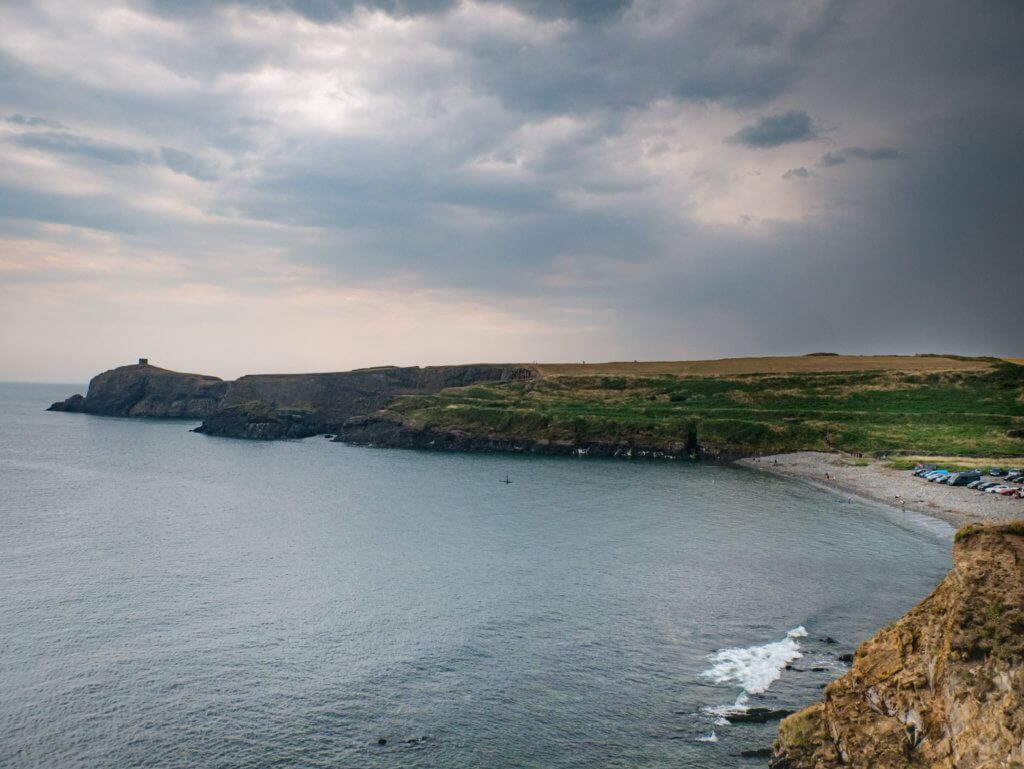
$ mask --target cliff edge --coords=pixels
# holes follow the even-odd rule
[[[772,769],[993,769],[1021,769],[1024,765],[1024,521],[998,525],[972,525],[957,532],[953,553],[955,565],[934,592],[906,615],[858,647],[851,671],[825,688],[824,700],[783,720],[771,762]]]
[[[91,379],[86,396],[78,394],[51,405],[48,410],[123,417],[172,417],[204,420],[196,431],[211,435],[257,439],[301,438],[324,433],[335,433],[349,418],[372,414],[403,395],[423,395],[484,382],[490,383],[532,380],[540,375],[533,367],[510,364],[478,364],[424,367],[400,367],[388,366],[344,372],[245,376],[230,382],[215,377],[175,372],[151,365],[143,358],[138,364],[111,369]]]
[[[204,418],[216,411],[230,384],[214,376],[175,372],[140,362],[136,365],[123,366],[99,374],[90,381],[86,396],[76,394],[65,400],[52,404],[48,410],[126,417]]]

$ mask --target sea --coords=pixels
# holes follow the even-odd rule
[[[349,447],[323,439],[255,442],[196,435],[194,422],[110,418],[44,411],[83,386],[0,383],[0,768],[186,767],[521,768],[555,769],[763,767],[778,724],[742,722],[751,709],[793,710],[820,699],[822,686],[848,669],[842,656],[927,595],[950,567],[951,528],[936,521],[853,500],[802,483],[725,463],[426,452]]]

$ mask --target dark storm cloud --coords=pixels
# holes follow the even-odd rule
[[[618,24],[576,27],[564,34],[555,45],[534,45],[487,35],[468,40],[457,34],[451,44],[466,52],[475,65],[468,70],[477,86],[491,93],[510,109],[550,113],[637,109],[661,98],[718,102],[739,106],[756,106],[775,98],[800,77],[808,62],[839,28],[839,5],[830,0],[811,7],[795,4],[791,15],[779,14],[766,6],[742,3],[679,6],[685,13],[668,4],[657,14],[634,5]],[[802,125],[802,112],[780,116],[784,125],[769,124],[765,130],[794,134],[812,130],[810,124]]]
[[[807,141],[818,137],[818,132],[810,115],[803,111],[791,110],[784,113],[762,117],[753,124],[744,127],[728,138],[729,142],[757,148],[774,148],[789,143]]]
[[[767,354],[825,349],[847,352],[944,350],[1020,354],[1020,288],[989,276],[1015,274],[1021,261],[1024,106],[1024,15],[1013,4],[777,2],[764,3],[586,2],[275,2],[223,4],[163,0],[131,7],[143,14],[160,11],[151,38],[145,24],[122,38],[86,34],[87,21],[49,16],[43,7],[11,10],[53,50],[0,46],[0,102],[10,114],[0,126],[2,165],[47,153],[89,183],[64,188],[64,173],[21,173],[24,185],[2,177],[0,215],[8,224],[35,220],[129,235],[128,246],[170,252],[187,265],[189,279],[224,280],[205,263],[205,256],[272,245],[290,265],[349,286],[399,276],[427,289],[464,289],[492,306],[557,307],[598,318],[603,346],[586,354],[601,357]],[[952,282],[949,275],[966,267],[974,279]],[[495,17],[499,3],[526,15]],[[352,12],[359,7],[379,9],[393,19]]]

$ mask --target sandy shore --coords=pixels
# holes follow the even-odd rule
[[[958,527],[972,522],[1000,520],[1024,517],[1024,500],[982,493],[969,489],[932,483],[916,477],[910,471],[889,469],[884,462],[855,459],[842,454],[815,452],[797,452],[737,461],[745,466],[805,481],[891,506],[936,517]]]

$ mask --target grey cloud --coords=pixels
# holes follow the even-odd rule
[[[818,137],[818,132],[811,117],[805,111],[792,110],[779,114],[762,117],[754,123],[744,127],[728,138],[729,142],[757,148],[771,148],[790,143],[810,140]]]
[[[444,13],[458,4],[457,0],[250,0],[247,5],[271,11],[291,11],[317,22],[333,22],[361,8],[379,11],[397,18]],[[523,13],[541,18],[568,18],[585,22],[604,21],[613,18],[632,5],[633,0],[483,0],[488,3],[512,7]],[[176,14],[201,12],[213,5],[237,5],[236,0],[151,0],[151,7],[165,14]]]
[[[35,116],[27,116],[20,114],[13,114],[5,117],[5,122],[15,125],[19,125],[33,128],[44,127],[59,129],[65,127],[57,121]]]
[[[848,157],[872,160],[884,160],[901,159],[906,157],[904,153],[898,149],[893,147],[877,147],[873,148],[855,147],[846,147],[843,152]]]
[[[457,0],[251,0],[241,3],[236,0],[150,0],[150,7],[163,14],[177,16],[206,13],[213,7],[242,5],[266,11],[278,12],[292,11],[314,22],[332,22],[361,8],[381,11],[394,17],[403,17],[437,13],[449,10]]]
[[[19,134],[11,137],[7,140],[22,147],[53,153],[74,155],[117,165],[130,165],[151,162],[153,157],[149,154],[130,147],[104,142],[65,132],[35,132]]]
[[[142,223],[152,224],[136,217],[134,213],[107,196],[72,196],[52,194],[0,183],[0,220],[22,220],[66,224],[84,228],[114,232],[131,233]]]
[[[881,147],[869,148],[854,146],[840,150],[830,151],[821,156],[819,167],[831,167],[845,163],[848,159],[883,160],[893,160],[906,158],[905,154],[899,149],[892,147]]]
[[[844,153],[837,151],[830,151],[822,155],[818,165],[822,167],[831,167],[845,163],[847,159]]]
[[[183,174],[202,181],[213,181],[220,177],[216,168],[212,163],[184,151],[168,147],[162,147],[159,155],[165,166],[178,173]]]
[[[614,18],[633,5],[633,0],[486,0],[490,2],[514,7],[524,13],[543,18],[569,18],[586,22],[606,21]]]
[[[205,203],[218,221],[182,228],[172,214],[138,211],[110,172],[108,193],[74,197],[0,188],[0,218],[49,221],[132,233],[130,243],[176,254],[198,276],[206,269],[196,253],[224,252],[271,237],[287,260],[348,284],[411,274],[420,286],[467,289],[483,302],[542,302],[591,312],[610,330],[586,357],[670,357],[685,336],[689,353],[714,356],[833,349],[849,352],[947,350],[1024,354],[1019,341],[1020,292],[1010,282],[981,280],[1017,268],[1024,234],[1019,214],[1024,164],[1018,136],[1024,128],[1024,62],[1017,42],[1024,34],[1024,15],[996,3],[983,12],[954,3],[884,3],[661,4],[639,1],[599,6],[523,4],[526,13],[579,19],[526,46],[491,29],[460,29],[432,20],[428,41],[451,67],[406,73],[391,61],[375,61],[376,86],[402,104],[422,95],[442,105],[407,134],[390,129],[371,139],[325,128],[303,134],[277,113],[255,114],[243,95],[201,88],[175,93],[108,88],[75,81],[0,53],[0,94],[9,110],[45,115],[55,102],[69,124],[120,127],[139,134],[156,125],[155,154],[39,130],[36,148],[116,163],[160,164],[197,178],[222,176]],[[729,227],[702,228],[686,198],[686,181],[665,163],[650,180],[650,159],[634,168],[628,155],[611,157],[602,148],[630,136],[631,120],[651,115],[644,141],[678,150],[678,124],[657,135],[665,115],[647,107],[680,100],[710,105],[742,128],[733,140],[742,146],[768,147],[817,137],[813,116],[836,127],[821,166],[872,160],[892,174],[819,173],[810,156],[782,175],[805,219],[788,225],[767,223],[730,238]],[[160,64],[199,83],[291,64],[287,40],[244,41],[213,21],[200,22],[208,3],[172,3],[191,44],[161,43],[151,51]],[[522,130],[555,125],[584,126],[520,159],[516,142]],[[566,291],[543,283],[565,260],[576,264],[586,280]],[[444,114],[446,89],[480,100],[475,112]],[[949,268],[967,259],[979,278],[949,290]],[[891,146],[863,147],[852,128],[870,122]],[[389,5],[395,14],[444,13],[450,3]],[[777,120],[793,105],[807,109],[790,123],[745,120],[736,110]],[[509,169],[477,174],[472,161],[482,157],[508,160]],[[181,149],[210,147],[224,165],[213,165]],[[353,4],[330,3],[301,12],[322,17]],[[715,139],[707,161],[738,150]],[[699,160],[707,149],[698,134],[685,152]],[[800,181],[822,175],[810,201]],[[712,322],[721,331],[712,337],[695,331]],[[869,56],[856,42],[876,39]],[[98,180],[111,169],[91,168]]]

